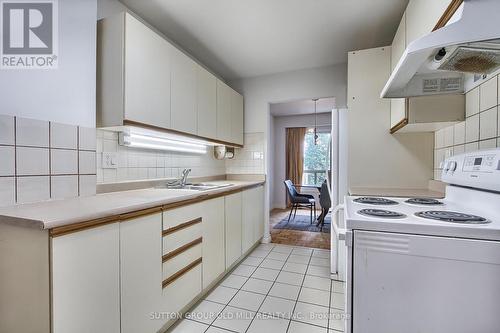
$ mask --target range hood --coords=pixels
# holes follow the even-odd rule
[[[465,0],[447,25],[409,44],[399,61],[381,93],[381,98],[397,98],[431,95],[464,93],[464,77],[466,73],[477,74],[489,74],[497,70],[500,66],[500,0]]]

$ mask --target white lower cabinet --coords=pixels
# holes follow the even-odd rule
[[[54,333],[104,332],[109,333],[156,333],[172,320],[177,319],[177,315],[213,284],[233,264],[263,236],[264,198],[263,185],[248,190],[164,211],[149,211],[149,215],[137,216],[106,225],[52,238],[52,323]]]
[[[203,288],[208,287],[221,274],[225,271],[225,256],[224,235],[225,231],[224,210],[224,198],[223,197],[202,202],[204,207],[203,212],[202,232],[203,236]]]
[[[263,236],[264,230],[264,189],[262,185],[242,192],[242,251],[243,253],[247,251]]]
[[[78,333],[97,332],[120,333],[120,264],[119,245],[120,239],[119,222],[52,238],[52,333]]]
[[[239,193],[232,194],[225,197],[225,237],[226,269],[236,262],[242,256],[242,192],[237,192]]]
[[[162,286],[162,212],[158,213],[120,222],[120,264],[121,286],[121,319],[122,333],[143,332],[157,332],[167,321],[154,315],[163,311]]]

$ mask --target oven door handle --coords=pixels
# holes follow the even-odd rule
[[[346,240],[346,231],[344,228],[340,228],[337,217],[339,212],[340,211],[345,209],[344,204],[339,204],[332,210],[331,215],[332,222],[331,223],[331,274],[338,274],[338,264],[339,240]]]

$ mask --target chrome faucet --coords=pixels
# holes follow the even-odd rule
[[[180,179],[177,179],[173,181],[167,182],[166,186],[168,187],[166,188],[184,188],[186,185],[188,176],[191,171],[191,169],[187,168],[182,171]]]
[[[180,182],[181,187],[184,187],[186,185],[187,179],[188,176],[191,171],[191,169],[187,168],[182,171]]]

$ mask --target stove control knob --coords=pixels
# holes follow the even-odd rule
[[[449,170],[452,172],[456,171],[457,167],[457,162],[455,161],[451,161],[449,166]]]

